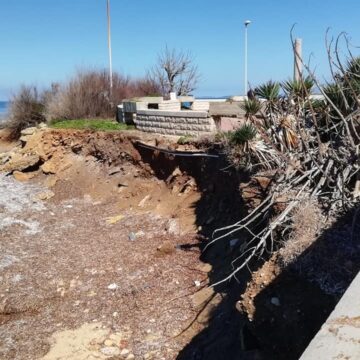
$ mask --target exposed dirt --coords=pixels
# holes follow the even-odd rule
[[[0,358],[5,359],[59,359],[81,359],[118,357],[122,358],[173,359],[189,340],[190,335],[182,335],[182,331],[191,324],[198,311],[193,304],[191,296],[207,283],[207,272],[211,269],[202,267],[200,262],[193,204],[199,197],[194,183],[178,170],[167,182],[155,179],[148,168],[142,163],[131,142],[121,136],[102,141],[92,139],[85,133],[60,132],[56,134],[45,131],[30,137],[22,151],[28,153],[35,150],[42,158],[39,170],[32,168],[27,173],[35,172],[37,176],[28,182],[20,183],[10,176],[2,175],[0,211],[1,283],[0,287],[1,307],[0,311],[1,337]],[[73,149],[80,144],[83,148],[79,152]],[[187,251],[181,249],[186,244]]]
[[[201,255],[200,249],[204,240],[215,228],[233,223],[259,203],[271,181],[271,173],[250,178],[246,175],[220,170],[225,167],[220,160],[181,158],[139,147],[138,142],[172,150],[200,151],[193,145],[178,145],[172,139],[151,136],[137,132],[115,133],[43,129],[31,131],[21,137],[21,145],[0,140],[0,169],[6,172],[0,175],[0,359],[183,359],[187,360],[244,359],[297,359],[329,313],[357,270],[358,253],[345,241],[341,259],[348,259],[346,275],[340,275],[342,287],[338,292],[329,292],[313,274],[325,273],[328,268],[314,269],[305,267],[309,258],[319,256],[317,225],[307,231],[314,239],[305,245],[308,255],[298,254],[286,268],[280,260],[281,251],[269,259],[261,259],[251,265],[251,272],[244,271],[236,282],[214,290],[205,286],[221,279],[234,254],[230,239],[215,245],[207,254]],[[319,252],[330,258],[336,247],[327,242],[326,249]],[[299,268],[307,268],[307,275],[302,277]],[[344,226],[341,224],[340,234],[344,238]]]

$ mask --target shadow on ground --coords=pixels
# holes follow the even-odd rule
[[[238,302],[251,277],[251,272],[259,268],[266,259],[250,265],[250,269],[245,269],[239,277],[239,282],[232,281],[215,289],[220,301],[215,302],[207,318],[206,325],[178,355],[178,360],[204,360],[231,359],[257,360],[263,359],[290,360],[298,358],[331,312],[339,299],[359,270],[360,266],[360,246],[358,238],[354,244],[351,239],[351,227],[354,211],[349,211],[339,219],[290,265],[283,269],[279,276],[254,297],[255,312],[251,321],[244,312],[239,309]],[[201,195],[200,200],[194,205],[197,225],[201,227],[200,233],[204,238],[209,237],[214,229],[234,223],[248,212],[241,195],[240,184],[250,181],[247,175],[221,170],[227,166],[222,158],[188,158],[174,157],[139,147],[142,160],[149,165],[159,179],[167,181],[177,167],[184,173],[194,178]],[[224,277],[226,269],[234,255],[229,244],[230,238],[218,243],[205,253],[201,253],[200,260],[211,264],[210,283],[215,283]],[[270,300],[275,297],[279,300],[280,306],[275,306]],[[237,238],[243,239],[247,234],[237,234]],[[201,240],[199,247],[203,246]]]

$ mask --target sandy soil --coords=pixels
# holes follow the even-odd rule
[[[71,192],[75,188],[70,181],[60,180],[55,187],[55,197],[48,201],[38,200],[39,195],[49,190],[38,184],[20,183],[13,178],[2,175],[0,181],[0,264],[1,272],[0,295],[0,359],[85,359],[98,358],[173,359],[189,339],[184,336],[176,337],[192,320],[196,314],[188,295],[197,291],[207,278],[206,272],[199,270],[199,250],[184,251],[175,246],[182,244],[197,243],[194,234],[179,230],[176,220],[159,215],[154,211],[148,211],[145,205],[131,207],[121,194],[102,200],[85,193],[74,197]]]

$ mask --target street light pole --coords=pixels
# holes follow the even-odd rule
[[[110,95],[112,94],[113,82],[112,62],[112,55],[111,36],[111,25],[110,6],[110,0],[107,0],[107,25],[108,41],[109,61],[109,71],[110,91]]]
[[[248,37],[247,33],[248,27],[251,23],[251,21],[250,20],[246,20],[244,23],[245,27],[245,57],[244,61],[245,65],[244,64],[245,69],[244,74],[244,84],[245,96],[247,96],[248,88]]]

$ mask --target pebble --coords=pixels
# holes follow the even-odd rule
[[[109,285],[108,288],[110,290],[116,290],[118,287],[119,286],[115,283],[113,283]]]
[[[279,298],[275,297],[272,297],[271,300],[271,304],[275,305],[276,306],[280,306],[280,302]]]
[[[106,356],[115,356],[120,354],[120,352],[119,348],[112,346],[110,347],[105,347],[100,349],[100,352]]]
[[[113,340],[107,339],[104,341],[104,345],[107,347],[112,347],[113,345],[117,345],[112,341]]]
[[[129,350],[125,348],[126,349],[121,350],[120,355],[121,356],[123,356],[124,357],[129,355],[130,353],[130,351]]]

